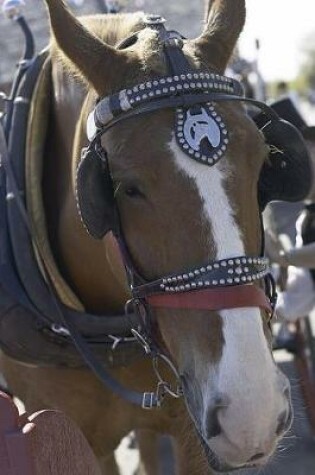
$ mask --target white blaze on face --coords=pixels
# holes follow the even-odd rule
[[[275,429],[270,427],[270,415],[269,408],[273,412],[272,416],[276,421],[280,407],[278,390],[275,390],[276,372],[264,334],[259,308],[227,309],[220,312],[223,324],[224,344],[222,357],[214,370],[204,365],[204,378],[202,391],[205,408],[210,403],[214,393],[220,393],[226,395],[230,402],[224,423],[224,432],[233,440],[254,443],[258,448],[260,435]],[[224,172],[220,163],[212,167],[198,163],[183,153],[173,139],[170,146],[176,165],[183,174],[194,180],[197,189],[203,205],[201,220],[211,224],[212,238],[215,243],[217,251],[216,260],[245,255],[245,251],[240,230],[235,220],[233,209],[224,187]],[[220,437],[217,437],[219,445],[221,442]]]

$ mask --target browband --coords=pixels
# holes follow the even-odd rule
[[[240,83],[232,78],[202,71],[171,76],[167,76],[154,80],[148,81],[120,91],[99,101],[95,108],[89,115],[87,122],[87,135],[89,140],[92,141],[98,132],[110,125],[119,117],[127,118],[129,111],[131,116],[136,114],[138,110],[149,112],[163,108],[169,108],[189,106],[206,102],[217,99],[218,95],[223,94],[226,100],[227,95],[239,98],[243,97],[243,89]]]

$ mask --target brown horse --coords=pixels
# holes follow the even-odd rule
[[[122,437],[132,430],[140,430],[139,441],[146,473],[157,474],[155,455],[150,450],[154,439],[146,437],[147,432],[172,434],[177,443],[178,474],[194,475],[212,473],[208,463],[220,470],[263,465],[274,453],[277,443],[290,426],[291,415],[289,383],[273,361],[266,313],[257,306],[216,311],[155,308],[154,316],[158,329],[158,339],[169,354],[184,382],[184,393],[188,411],[183,400],[166,400],[162,409],[147,411],[130,405],[109,391],[87,370],[35,367],[23,365],[3,355],[1,365],[11,390],[23,400],[30,411],[49,407],[60,408],[79,424],[99,459],[105,475],[119,473],[112,454]],[[176,271],[200,267],[204,262],[260,254],[261,234],[257,187],[260,172],[268,151],[262,136],[240,104],[224,101],[215,106],[229,131],[229,145],[223,159],[212,168],[187,157],[174,139],[174,110],[160,110],[119,123],[104,135],[102,142],[106,148],[124,237],[136,268],[148,282]],[[50,126],[44,169],[44,200],[51,245],[62,274],[86,308],[95,313],[121,311],[129,295],[126,277],[111,239],[94,240],[86,231],[78,213],[75,194],[75,176],[81,149],[87,145],[85,130],[87,118],[97,99],[168,72],[157,31],[146,27],[142,14],[90,17],[77,21],[60,0],[47,0],[53,36],[51,46],[53,119]],[[245,22],[245,0],[214,0],[207,9],[206,29],[198,39],[184,41],[183,52],[192,67],[222,74]],[[126,385],[140,390],[155,383],[150,362],[145,359],[114,370],[115,377]],[[140,31],[136,41],[119,50],[112,47],[135,31]]]

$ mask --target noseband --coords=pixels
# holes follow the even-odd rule
[[[165,108],[176,109],[175,135],[179,146],[189,158],[209,166],[215,166],[225,153],[229,139],[228,131],[222,119],[215,109],[215,103],[223,101],[246,101],[259,108],[270,116],[278,116],[263,103],[243,97],[243,89],[239,82],[227,77],[203,71],[193,70],[182,52],[183,41],[179,34],[166,31],[161,17],[147,17],[146,26],[156,31],[164,48],[164,52],[170,75],[139,84],[99,100],[95,108],[88,117],[87,132],[90,144],[82,158],[92,151],[108,173],[108,162],[106,150],[101,146],[101,137],[119,122]],[[166,362],[175,375],[179,379],[177,372],[169,358],[159,350],[152,333],[151,307],[215,310],[248,307],[257,307],[265,310],[271,319],[276,300],[275,286],[269,272],[269,260],[261,256],[239,256],[207,263],[200,267],[162,277],[149,283],[137,272],[127,247],[120,224],[113,231],[126,268],[132,297],[126,306],[126,311],[136,311],[139,316],[139,325],[133,332],[147,353],[153,358],[155,371],[159,381],[157,393],[144,393],[141,407],[148,408],[159,406],[166,392],[177,398],[181,395],[180,386],[174,391],[160,376],[156,363],[161,359]],[[121,43],[120,48],[128,46],[130,41],[134,42],[137,38],[137,34]],[[83,207],[78,193],[78,202],[83,224],[85,222]],[[265,281],[264,291],[256,282]],[[199,139],[196,133],[199,126]]]

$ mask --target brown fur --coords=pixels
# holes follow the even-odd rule
[[[87,115],[94,103],[97,94],[101,96],[154,75],[165,68],[155,33],[142,33],[137,46],[119,52],[110,47],[132,32],[143,28],[141,15],[83,18],[84,29],[72,17],[59,0],[47,0],[55,39],[52,45],[54,99],[53,112],[44,173],[45,204],[52,247],[61,270],[72,288],[91,312],[121,311],[128,295],[122,269],[113,268],[115,252],[109,240],[96,241],[87,234],[78,215],[74,193],[74,175],[79,154],[86,141],[84,129]],[[118,125],[104,138],[110,159],[110,166],[118,192],[116,197],[127,242],[137,268],[148,279],[203,264],[215,255],[216,250],[213,242],[210,256],[208,242],[211,229],[195,219],[202,204],[194,190],[194,184],[187,178],[177,173],[168,157],[174,113],[161,111],[149,118],[141,117]],[[206,475],[211,473],[183,401],[167,400],[162,410],[148,412],[132,407],[108,391],[87,371],[25,367],[3,356],[2,367],[10,387],[26,404],[29,412],[49,406],[63,410],[79,424],[102,463],[103,474],[116,474],[112,453],[122,437],[135,428],[173,434],[178,444],[178,465],[180,475]],[[237,219],[243,231],[248,253],[257,253],[259,249],[259,226],[256,199],[256,183],[264,154],[262,140],[239,106],[223,105],[218,108],[233,132],[230,156],[236,155],[238,168],[227,156],[230,175],[226,188],[237,204]],[[195,364],[198,375],[198,366],[219,360],[223,342],[221,319],[217,314],[184,310],[174,312],[163,310],[156,314],[162,341],[180,369]],[[184,51],[197,66],[202,63],[220,70],[226,65],[244,21],[244,1],[218,0],[211,11],[209,24],[200,39],[186,42]],[[114,376],[128,387],[141,390],[155,387],[156,382],[149,362],[145,360],[114,371]],[[128,184],[139,182],[149,199],[144,203],[130,204],[123,193]],[[241,189],[239,185],[241,175],[250,177]],[[148,474],[158,473],[153,465],[146,467]],[[254,206],[242,206],[250,198]],[[82,87],[82,79],[93,87]]]

